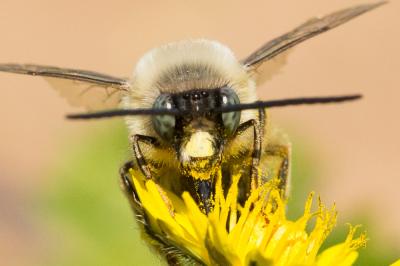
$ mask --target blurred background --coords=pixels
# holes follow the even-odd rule
[[[370,239],[367,248],[361,251],[359,265],[386,265],[400,255],[400,212],[398,207],[400,182],[400,126],[399,122],[400,46],[400,1],[392,2],[327,33],[305,42],[294,49],[281,73],[258,89],[261,99],[271,99],[301,96],[317,96],[361,93],[366,96],[362,101],[340,105],[286,108],[272,111],[272,120],[286,131],[292,140],[294,153],[293,186],[289,212],[293,218],[301,213],[306,196],[314,189],[328,205],[336,202],[339,213],[338,227],[328,243],[342,240],[347,230],[343,223],[362,224]],[[73,122],[64,120],[64,114],[83,110],[70,107],[44,80],[32,77],[0,73],[0,118],[2,122],[0,137],[0,257],[3,265],[155,265],[160,264],[143,243],[129,207],[119,188],[118,168],[130,156],[124,123],[119,119],[105,121]],[[311,17],[365,2],[357,0],[318,1],[153,1],[56,1],[44,0],[30,1],[2,0],[0,4],[0,62],[34,63],[92,70],[119,76],[129,76],[141,55],[151,48],[168,42],[191,38],[215,39],[229,46],[241,59],[265,42],[293,28]]]

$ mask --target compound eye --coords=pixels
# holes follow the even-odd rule
[[[238,126],[239,125],[241,112],[237,111],[235,112],[222,113],[222,119],[225,130],[226,135],[232,135],[236,130]],[[228,87],[223,87],[220,92],[221,96],[221,107],[239,104],[240,102],[239,98],[233,89],[232,89]]]
[[[176,120],[175,116],[171,115],[156,115],[152,117],[152,119],[153,127],[159,136],[166,140],[170,140],[173,138],[175,129]],[[174,106],[171,95],[167,94],[160,94],[156,99],[153,105],[154,110],[155,109],[172,109],[175,107]]]

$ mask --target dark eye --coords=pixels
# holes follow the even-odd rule
[[[173,138],[174,134],[176,121],[175,116],[169,115],[157,115],[152,117],[153,126],[158,135],[163,138],[167,140],[171,140]],[[174,105],[171,96],[167,94],[161,94],[161,95],[157,97],[153,105],[153,108],[158,109],[173,109]]]
[[[229,112],[227,113],[222,113],[222,119],[226,134],[231,135],[235,132],[239,124],[241,112]],[[221,105],[222,107],[231,105],[235,105],[240,103],[240,101],[237,95],[233,89],[227,87],[223,87],[220,92],[221,96]]]

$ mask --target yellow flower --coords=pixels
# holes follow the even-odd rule
[[[294,221],[287,220],[285,212],[286,202],[281,199],[279,190],[276,181],[272,181],[251,192],[243,207],[237,201],[239,176],[234,176],[232,184],[225,198],[221,183],[217,180],[213,210],[207,215],[203,213],[190,195],[186,191],[179,197],[170,192],[161,193],[156,183],[151,180],[143,181],[138,173],[131,171],[132,177],[139,198],[146,215],[148,225],[155,235],[160,236],[173,246],[185,254],[208,265],[352,265],[358,257],[357,249],[365,245],[366,241],[365,232],[355,237],[357,227],[350,227],[350,231],[344,242],[331,247],[319,254],[320,247],[336,223],[336,208],[327,209],[319,199],[317,211],[312,212],[313,192],[307,199],[303,216]],[[314,228],[308,232],[305,227],[315,218]],[[165,204],[165,197],[169,198],[170,204]]]
[[[397,261],[390,265],[391,266],[400,266],[400,260],[397,260]]]

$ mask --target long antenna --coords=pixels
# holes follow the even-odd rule
[[[362,98],[362,95],[357,94],[357,95],[336,96],[324,97],[308,97],[296,98],[284,99],[265,101],[257,101],[252,103],[248,103],[226,106],[217,108],[212,111],[225,113],[226,112],[246,110],[251,109],[270,108],[300,105],[324,104],[331,103],[339,103],[343,102],[356,100]]]
[[[285,99],[265,101],[258,101],[251,103],[246,103],[226,106],[209,109],[205,109],[194,112],[196,113],[202,113],[210,111],[219,113],[223,113],[246,110],[252,109],[269,108],[281,107],[299,105],[323,104],[332,103],[338,103],[356,100],[363,96],[359,94],[354,95],[337,96],[321,97],[309,97]],[[108,110],[90,113],[72,114],[65,116],[69,119],[90,119],[107,118],[124,116],[145,115],[180,115],[191,114],[195,113],[190,110],[168,109],[159,109],[149,108],[147,109],[122,109]]]

